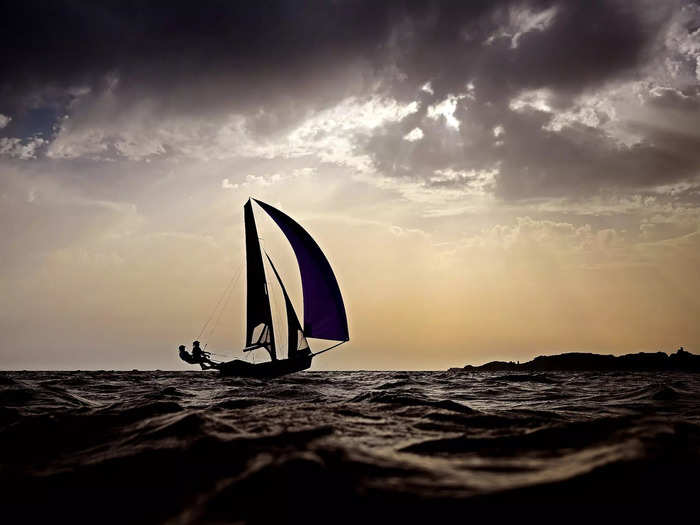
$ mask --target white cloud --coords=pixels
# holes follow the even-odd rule
[[[428,180],[417,178],[399,178],[382,175],[381,173],[366,173],[358,174],[356,179],[381,189],[398,193],[407,201],[418,205],[422,208],[421,215],[425,217],[440,217],[458,215],[465,213],[487,213],[493,205],[493,194],[495,183],[495,179],[499,172],[498,166],[487,170],[458,170],[450,168],[433,171]]]
[[[433,175],[429,179],[430,185],[437,186],[452,186],[459,189],[464,195],[484,196],[492,192],[495,184],[495,179],[499,172],[498,168],[487,170],[456,170],[449,168],[441,170],[435,170]]]
[[[165,145],[156,138],[145,137],[126,132],[120,135],[119,139],[114,141],[114,147],[119,154],[124,157],[135,160],[141,160],[166,153]]]
[[[522,92],[509,102],[509,107],[512,111],[521,112],[527,110],[535,110],[549,113],[553,111],[550,105],[550,101],[552,94],[548,89],[538,89],[536,90],[527,90]]]
[[[693,189],[700,190],[700,184],[697,182],[682,181],[674,183],[658,186],[652,189],[656,193],[664,195],[675,196],[683,193],[689,190]]]
[[[317,171],[316,168],[310,167],[305,167],[303,168],[297,168],[293,170],[292,171],[292,176],[294,177],[309,176],[316,174]]]
[[[33,136],[23,139],[15,137],[4,137],[0,138],[0,156],[4,156],[23,160],[27,160],[36,158],[37,150],[48,141],[38,136]],[[12,117],[0,113],[0,129],[5,128],[12,121]]]
[[[0,155],[2,155],[23,160],[27,160],[36,158],[37,150],[47,142],[47,141],[39,137],[32,137],[23,141],[22,139],[9,137],[0,138]]]
[[[525,34],[534,31],[544,31],[551,25],[555,18],[557,13],[557,6],[553,6],[547,9],[536,12],[531,10],[529,6],[522,5],[515,7],[511,7],[508,16],[509,20],[507,24],[496,31],[485,41],[486,46],[492,44],[495,39],[502,38],[509,38],[511,41],[511,48],[514,49],[518,47],[520,38]]]
[[[466,91],[462,98],[466,98],[470,100],[476,100],[475,91],[475,84],[471,81],[466,84]]]
[[[85,128],[73,129],[68,119],[62,125],[60,131],[55,139],[50,145],[47,152],[48,157],[57,159],[61,158],[65,159],[78,158],[82,157],[86,158],[99,159],[108,149],[108,143],[106,134],[104,129],[91,127]]]
[[[625,256],[627,252],[624,242],[624,233],[611,228],[603,228],[596,231],[588,224],[578,225],[566,222],[534,219],[529,216],[515,218],[515,224],[498,224],[484,229],[479,234],[462,239],[461,244],[462,248],[470,249],[479,248],[492,248],[510,251],[514,250],[531,249],[547,250],[555,252],[574,254],[595,252],[601,255],[605,252],[613,259]],[[576,259],[575,264],[580,265],[586,260]]]
[[[501,136],[505,133],[505,129],[502,125],[498,125],[493,128],[492,132],[494,137],[497,138]]]
[[[421,88],[421,90],[429,94],[434,94],[433,88],[432,87],[432,83],[429,81],[428,80]]]
[[[356,151],[355,143],[359,137],[369,135],[375,129],[391,122],[397,122],[418,110],[418,102],[401,103],[394,99],[375,96],[367,98],[348,97],[333,107],[311,113],[295,127],[286,133],[267,138],[255,137],[248,129],[249,120],[245,115],[235,114],[224,115],[218,119],[177,117],[161,118],[145,104],[115,115],[98,104],[94,118],[89,114],[63,120],[58,134],[46,154],[52,158],[73,158],[84,157],[102,160],[121,158],[143,160],[166,155],[203,160],[221,160],[239,157],[262,158],[315,156],[319,160],[352,167],[359,171],[371,169],[370,158]]]
[[[389,228],[389,232],[393,235],[397,237],[409,237],[414,238],[419,237],[424,239],[429,240],[429,235],[424,231],[420,229],[412,228],[407,228],[396,225],[391,225]]]
[[[443,117],[447,126],[457,130],[460,128],[460,121],[454,116],[457,106],[458,101],[464,97],[464,95],[457,96],[453,95],[448,95],[446,99],[434,105],[429,106],[427,109],[427,117],[437,120],[441,117]]]
[[[565,127],[575,124],[582,124],[586,126],[596,128],[607,122],[616,120],[616,112],[612,101],[607,97],[594,95],[581,97],[577,99],[571,108],[565,111],[559,112],[553,112],[553,116],[550,122],[544,126],[544,129],[555,131],[560,131]]]
[[[404,136],[403,139],[412,142],[420,140],[424,137],[424,134],[421,128],[417,127],[416,127]]]
[[[673,56],[668,58],[666,64],[674,72],[673,76],[678,80],[686,84],[690,84],[700,80],[700,27],[700,5],[684,5],[675,15],[666,35],[664,43],[668,52]]]
[[[264,186],[269,186],[300,177],[306,177],[316,174],[316,168],[306,167],[304,168],[298,168],[288,171],[279,173],[257,175],[255,174],[248,174],[242,183],[233,183],[227,178],[223,179],[221,187],[224,189],[236,189],[253,185]]]
[[[323,161],[351,167],[359,171],[371,171],[371,162],[369,157],[356,151],[355,144],[358,137],[370,135],[373,130],[389,123],[401,121],[405,117],[418,111],[418,103],[414,101],[407,104],[401,104],[395,100],[374,96],[362,101],[354,97],[346,99],[336,106],[314,114],[288,135],[286,151],[281,152],[286,156],[295,156],[314,155]]]
[[[257,175],[251,174],[247,175],[243,186],[252,185],[269,186],[276,182],[278,182],[281,180],[281,176],[276,173],[269,175]]]
[[[328,133],[340,131],[361,130],[372,130],[389,122],[397,122],[418,110],[418,102],[414,101],[407,104],[401,104],[395,100],[374,96],[365,100],[354,97],[349,97],[336,106],[316,113],[306,120],[292,135],[305,135],[319,133]]]
[[[611,124],[618,120],[615,104],[615,100],[625,96],[632,97],[631,91],[623,95],[622,90],[630,88],[623,86],[615,88],[608,88],[592,94],[586,94],[577,98],[570,107],[565,110],[557,110],[553,107],[551,102],[553,95],[551,91],[544,89],[524,91],[510,101],[509,107],[512,111],[519,112],[533,110],[551,114],[551,119],[543,126],[544,130],[559,132],[564,129],[578,124],[594,128],[602,127],[607,124]],[[608,129],[611,134],[614,130]]]

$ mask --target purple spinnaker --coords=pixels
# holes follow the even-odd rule
[[[254,200],[262,207],[281,229],[293,248],[300,270],[303,294],[304,314],[304,335],[308,337],[340,341],[349,340],[347,318],[343,301],[337,281],[328,261],[318,245],[302,226],[281,211],[263,202]]]

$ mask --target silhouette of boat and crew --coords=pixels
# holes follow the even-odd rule
[[[313,357],[347,342],[349,335],[346,313],[341,293],[335,276],[327,259],[315,241],[301,225],[279,210],[261,201],[249,199],[244,206],[247,281],[246,336],[243,352],[251,352],[263,348],[269,356],[269,361],[254,363],[245,360],[217,361],[197,340],[193,342],[191,354],[183,344],[179,348],[179,357],[189,364],[198,365],[204,370],[214,369],[227,376],[267,377],[282,375],[307,369],[311,366]],[[268,253],[261,249],[253,209],[253,202],[263,209],[279,227],[293,249],[300,271],[303,297],[304,321],[302,326],[282,280]],[[265,261],[275,277],[284,298],[287,326],[287,341],[286,356],[279,357],[282,350],[275,337],[277,333],[273,322]],[[331,346],[312,353],[307,337],[334,342]]]

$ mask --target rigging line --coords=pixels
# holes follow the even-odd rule
[[[225,310],[227,306],[235,286],[235,285],[228,288],[226,298],[224,302],[218,312],[218,315],[214,324],[213,324],[208,332],[204,334],[204,339],[205,343],[204,348],[208,347],[208,341],[213,335],[215,331],[218,326],[221,316]]]
[[[198,340],[202,335],[206,329],[211,320],[214,316],[221,302],[226,294],[228,289],[233,283],[234,279],[237,279],[240,275],[242,268],[243,260],[243,256],[236,272],[232,275],[231,279],[216,304],[209,317],[203,326],[197,338]]]
[[[227,306],[230,300],[233,291],[233,287],[231,287],[224,303],[222,307],[219,311],[217,318],[214,324],[209,332],[207,336],[207,340],[211,338],[219,324],[221,317]]]
[[[227,294],[229,289],[233,283],[234,279],[238,276],[240,269],[239,267],[239,272],[234,273],[234,274],[222,293],[217,302],[203,326],[197,338],[200,339],[206,330],[208,325],[214,317],[221,304],[223,300]]]
[[[312,357],[326,352],[349,341],[349,339],[347,340],[341,341],[336,344],[329,347],[325,349],[311,354]]]
[[[217,318],[206,338],[208,341],[212,337],[215,331],[218,326],[223,313],[226,309],[229,302],[238,279],[237,278],[234,284],[228,288],[227,296],[223,305],[219,311]],[[239,278],[242,272],[239,272]]]

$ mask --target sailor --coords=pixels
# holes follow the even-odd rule
[[[193,341],[192,355],[195,362],[200,364],[200,367],[204,370],[214,367],[214,364],[209,358],[211,354],[204,352],[201,348],[198,340]]]
[[[194,364],[196,362],[193,358],[193,356],[186,351],[186,349],[185,345],[180,345],[179,348],[179,357],[184,361],[190,364]]]
[[[198,361],[201,361],[205,359],[205,355],[203,351],[200,346],[200,342],[196,340],[191,344],[193,344],[192,353],[193,357]]]

